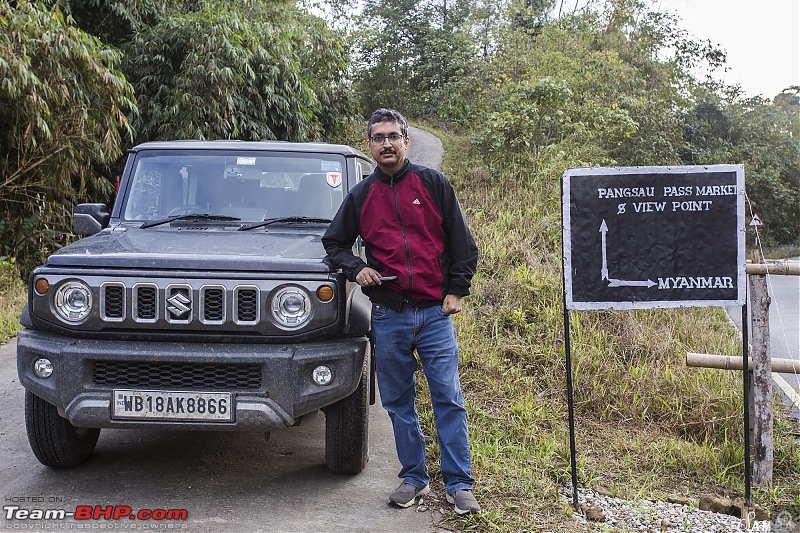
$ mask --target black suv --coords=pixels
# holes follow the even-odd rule
[[[360,473],[368,458],[368,405],[374,402],[374,367],[371,362],[370,303],[358,287],[330,268],[320,239],[349,189],[372,171],[373,163],[361,153],[347,146],[313,143],[210,141],[147,142],[131,150],[111,213],[104,204],[80,204],[74,213],[75,234],[90,235],[59,250],[31,274],[28,303],[20,320],[25,327],[18,335],[17,361],[20,380],[26,390],[25,423],[32,451],[43,464],[54,467],[76,466],[92,454],[101,428],[143,428],[268,431],[297,425],[303,417],[322,408],[326,417],[326,463],[331,472]]]

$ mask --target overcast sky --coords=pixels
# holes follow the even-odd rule
[[[800,0],[654,0],[654,9],[675,12],[681,19],[681,27],[694,36],[703,40],[707,39],[727,52],[727,73],[719,72],[716,77],[730,85],[740,84],[747,95],[771,98],[790,85],[800,85]]]

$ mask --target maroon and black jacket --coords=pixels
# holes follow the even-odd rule
[[[478,251],[452,186],[439,171],[411,163],[406,159],[403,168],[392,177],[378,169],[354,187],[344,201],[322,240],[329,258],[335,268],[340,268],[350,281],[355,281],[357,274],[368,265],[384,276],[397,276],[397,280],[385,282],[381,285],[363,289],[373,302],[390,306],[394,302],[404,302],[419,305],[431,305],[442,302],[445,294],[468,295],[477,264]],[[352,252],[352,247],[359,234],[364,242],[367,264]]]

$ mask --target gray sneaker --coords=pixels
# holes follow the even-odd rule
[[[455,505],[455,510],[457,514],[461,515],[469,513],[477,513],[481,511],[481,507],[476,500],[471,490],[459,490],[451,494],[446,494],[446,498],[447,502]]]
[[[424,488],[420,489],[408,483],[404,482],[389,496],[389,502],[402,508],[406,508],[414,504],[415,500],[418,496],[422,496],[430,492],[430,488],[428,484]]]

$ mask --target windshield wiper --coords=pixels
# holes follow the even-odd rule
[[[330,223],[332,219],[301,216],[292,216],[288,217],[277,217],[268,219],[260,222],[247,224],[242,225],[237,231],[245,231],[266,226],[271,224],[283,222],[297,222],[320,223]]]
[[[158,220],[147,222],[141,225],[141,229],[144,229],[168,223],[179,220],[191,220],[214,221],[238,221],[242,218],[223,215],[202,214],[198,214],[187,214],[177,215]]]

